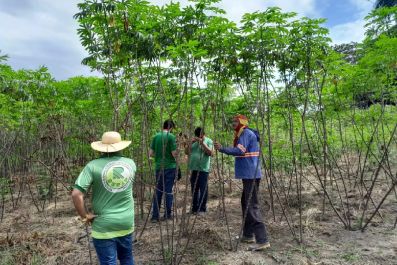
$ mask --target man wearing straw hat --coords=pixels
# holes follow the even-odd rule
[[[102,153],[101,157],[92,161],[87,164],[76,180],[72,194],[72,199],[78,213],[86,224],[92,223],[92,232],[93,242],[101,265],[105,265],[116,264],[118,258],[121,265],[134,265],[132,251],[132,233],[134,229],[134,204],[132,192],[132,187],[136,169],[136,165],[132,159],[127,158],[120,156],[120,151],[126,148],[130,145],[131,141],[122,141],[119,133],[115,132],[105,132],[102,136],[102,140],[90,144],[93,149]],[[84,196],[91,186],[92,190],[92,206],[93,212],[87,212],[84,205]]]
[[[240,242],[249,243],[256,243],[248,248],[248,250],[255,251],[260,251],[270,247],[267,237],[266,229],[263,220],[258,201],[258,195],[259,185],[261,177],[259,139],[258,133],[248,127],[248,120],[246,116],[242,115],[238,115],[233,118],[232,128],[235,130],[235,134],[233,147],[222,147],[222,145],[218,143],[214,144],[215,149],[222,153],[235,156],[235,177],[238,179],[242,179],[243,185],[243,192],[241,198],[241,202],[243,217],[243,234]]]

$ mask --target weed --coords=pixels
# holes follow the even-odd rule
[[[12,254],[8,251],[4,251],[0,252],[0,265],[11,265],[16,264],[15,260]]]
[[[44,259],[40,254],[34,253],[32,257],[31,262],[30,264],[33,265],[39,265],[44,264]]]
[[[165,258],[164,263],[166,264],[170,264],[172,263],[173,253],[172,253],[171,249],[167,248],[166,250],[165,248],[164,255],[164,260]]]
[[[347,262],[352,262],[357,261],[361,258],[360,257],[357,253],[350,251],[345,253],[340,257]]]

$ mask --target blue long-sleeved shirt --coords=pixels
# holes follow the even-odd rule
[[[259,145],[256,134],[252,131],[246,127],[243,131],[238,140],[236,147],[222,147],[219,151],[226,154],[235,156],[235,177],[238,179],[248,179],[261,178],[260,159],[259,154]]]

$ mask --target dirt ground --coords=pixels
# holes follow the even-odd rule
[[[230,250],[230,241],[234,247],[241,227],[240,190],[238,181],[233,182],[233,192],[225,194],[226,218],[222,212],[221,198],[217,194],[217,184],[212,180],[210,184],[210,195],[208,205],[208,213],[204,216],[184,215],[189,222],[187,234],[180,236],[180,225],[183,206],[183,195],[178,195],[177,202],[178,214],[174,221],[155,224],[148,222],[143,232],[145,219],[136,218],[136,229],[135,236],[138,240],[134,246],[135,264],[164,264],[163,257],[170,261],[171,246],[183,259],[180,264],[214,265],[219,264],[253,265],[268,264],[321,264],[325,265],[338,264],[397,264],[397,229],[393,229],[395,219],[397,215],[397,208],[395,199],[386,202],[382,209],[383,220],[376,218],[365,232],[346,230],[332,211],[327,211],[322,218],[321,209],[322,197],[314,192],[307,192],[303,209],[304,241],[301,245],[294,240],[287,223],[278,206],[274,218],[269,209],[269,197],[265,189],[262,189],[267,228],[271,244],[271,248],[263,252],[255,253],[246,251],[247,244],[239,244],[237,251]],[[38,213],[28,196],[23,197],[15,211],[7,201],[3,220],[0,224],[0,265],[11,264],[90,264],[90,248],[92,264],[97,264],[96,255],[86,236],[87,230],[77,219],[68,191],[58,191],[56,209],[53,201],[46,206],[44,212]],[[183,194],[183,184],[179,184],[179,194]],[[227,229],[226,219],[230,229]]]

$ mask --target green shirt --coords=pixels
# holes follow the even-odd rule
[[[194,144],[193,142],[191,149],[191,153],[189,163],[189,169],[193,171],[194,170],[200,171],[209,172],[210,168],[211,157],[207,155],[204,151],[202,146],[197,142],[195,142]],[[204,137],[203,142],[207,145],[209,149],[213,149],[213,142],[210,138],[206,137]]]
[[[134,202],[132,192],[133,182],[136,170],[136,166],[133,160],[116,155],[110,155],[96,159],[88,163],[80,174],[75,183],[75,188],[85,193],[92,185],[92,205],[94,214],[97,215],[92,224],[92,237],[98,239],[108,239],[127,235],[133,232],[134,228]]]
[[[169,169],[176,168],[176,161],[171,152],[177,149],[175,136],[172,133],[165,131],[156,134],[153,139],[151,144],[151,148],[154,152],[155,158],[155,162],[156,170],[165,169]]]

